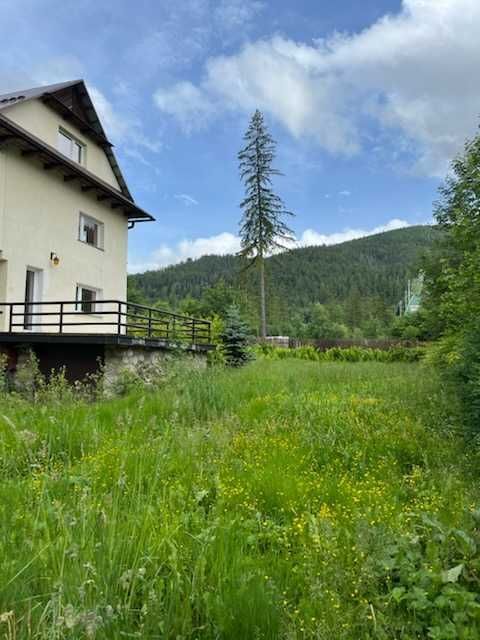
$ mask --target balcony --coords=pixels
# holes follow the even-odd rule
[[[5,316],[4,326],[6,330],[0,333],[0,342],[47,343],[45,342],[116,344],[144,344],[150,346],[182,347],[195,350],[209,349],[211,341],[211,325],[209,321],[173,313],[152,307],[116,300],[64,301],[18,302],[0,303],[0,308]]]

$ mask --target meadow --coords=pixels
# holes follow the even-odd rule
[[[261,359],[240,370],[178,371],[155,389],[132,389],[125,397],[88,403],[65,390],[34,403],[6,394],[0,399],[0,637],[7,639],[154,638],[171,639],[259,638],[343,640],[382,639],[468,639],[480,638],[479,454],[457,431],[453,404],[427,364],[399,362],[319,362]]]

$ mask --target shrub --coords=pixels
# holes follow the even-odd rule
[[[428,360],[438,367],[442,374],[443,380],[458,399],[460,416],[468,436],[480,436],[480,322],[476,322],[457,334],[446,336],[435,345]]]
[[[238,367],[247,363],[252,357],[248,344],[248,326],[241,317],[238,306],[232,305],[227,311],[224,328],[221,337],[226,366]]]
[[[334,347],[322,352],[316,349],[312,346],[304,346],[292,349],[288,349],[269,345],[259,345],[255,347],[255,352],[258,356],[273,360],[281,360],[291,358],[322,362],[363,362],[367,361],[384,362],[415,362],[420,361],[424,356],[427,350],[423,347],[392,347],[386,350],[352,346],[353,347]]]

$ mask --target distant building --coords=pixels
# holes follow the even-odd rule
[[[424,285],[424,276],[421,272],[415,279],[408,280],[404,298],[397,304],[397,315],[402,315],[416,313],[419,309],[421,305],[423,287]]]

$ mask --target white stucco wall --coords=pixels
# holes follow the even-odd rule
[[[60,127],[71,134],[83,144],[86,150],[84,166],[90,171],[115,188],[120,189],[119,185],[102,148],[84,135],[75,125],[64,119],[55,111],[38,100],[32,100],[22,103],[18,103],[2,110],[2,115],[7,117],[57,150],[58,144],[58,132]]]
[[[117,210],[112,210],[108,204],[98,202],[95,194],[82,192],[77,181],[66,183],[58,172],[43,170],[42,164],[33,158],[22,157],[19,150],[12,145],[7,145],[0,153],[0,301],[22,302],[25,296],[26,267],[42,270],[42,300],[75,300],[77,284],[101,290],[103,298],[126,300],[127,244],[127,218]],[[97,249],[78,240],[80,211],[104,223],[104,250]],[[116,333],[116,327],[91,326],[82,328],[65,328],[65,331],[88,333]],[[54,267],[50,260],[51,251],[60,257],[60,264]],[[88,143],[89,158],[95,157],[92,144]],[[0,319],[4,331],[7,327],[5,313]],[[53,130],[57,131],[60,118],[56,116],[57,122]],[[106,319],[96,316],[91,321]],[[45,139],[40,130],[36,134]],[[39,104],[41,114],[45,107]],[[30,106],[24,103],[19,109]],[[16,120],[26,128],[26,123]],[[82,313],[83,320],[90,319]]]

